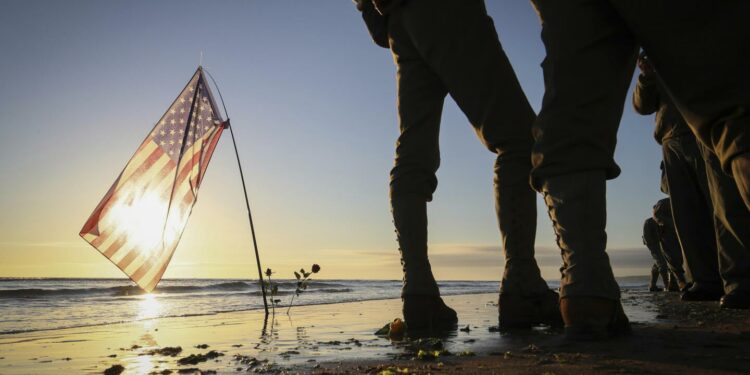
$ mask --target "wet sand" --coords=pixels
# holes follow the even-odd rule
[[[559,332],[541,328],[529,332],[508,334],[496,332],[497,317],[494,294],[450,296],[444,299],[459,312],[459,330],[439,339],[394,341],[374,335],[375,331],[400,314],[400,300],[387,300],[294,307],[288,317],[282,309],[264,324],[263,313],[258,311],[236,312],[204,316],[156,319],[139,322],[4,335],[0,335],[0,374],[9,374],[110,373],[123,369],[125,374],[232,373],[248,372],[263,373],[510,373],[533,374],[626,373],[701,373],[718,374],[750,372],[750,311],[720,311],[716,303],[681,303],[675,293],[651,293],[639,290],[625,290],[622,301],[635,329],[632,336],[601,343],[572,343],[564,341]]]

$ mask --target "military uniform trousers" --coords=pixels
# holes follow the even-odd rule
[[[553,180],[601,171],[603,176],[590,179],[586,184],[599,186],[598,178],[616,178],[621,171],[613,159],[617,133],[628,89],[632,80],[639,46],[643,47],[686,120],[698,137],[713,149],[725,170],[731,169],[731,157],[750,150],[750,135],[745,132],[750,126],[750,49],[744,47],[750,44],[750,23],[746,19],[750,11],[750,1],[732,0],[718,2],[699,0],[671,1],[663,0],[532,0],[542,21],[542,37],[546,50],[546,57],[542,63],[545,83],[545,93],[541,109],[533,127],[535,142],[532,153],[533,168],[531,178],[534,187],[542,192]],[[616,286],[609,275],[586,277],[596,273],[595,267],[582,267],[575,277],[587,281],[576,294],[617,297]],[[580,250],[572,247],[565,251],[572,260]],[[568,233],[572,237],[583,237],[586,230],[576,227],[576,234]],[[598,292],[597,284],[611,284],[606,293]],[[610,266],[597,251],[600,268]],[[569,217],[585,217],[583,212],[572,212]],[[558,195],[573,193],[564,189]]]
[[[716,291],[721,291],[721,281],[718,269],[717,245],[714,228],[713,212],[706,174],[706,166],[694,136],[689,134],[662,140],[663,157],[670,198],[671,214],[689,276],[698,289]]]
[[[725,171],[731,171],[731,158],[750,149],[750,47],[750,23],[746,20],[750,11],[750,2],[743,0],[727,0],[719,2],[699,0],[672,1],[664,0],[531,0],[537,9],[543,24],[542,37],[547,54],[543,64],[546,90],[542,107],[534,127],[535,139],[533,180],[597,168],[605,170],[608,178],[615,178],[620,172],[613,159],[617,132],[627,91],[633,75],[639,44],[644,49],[678,108],[697,137],[715,153]]]
[[[733,178],[722,170],[718,157],[702,144],[700,146],[705,161],[709,187],[714,209],[714,220],[718,251],[718,264],[725,294],[735,291],[750,293],[750,213],[744,205],[741,197]]]
[[[404,294],[437,294],[426,268],[426,235],[415,237],[415,226],[426,225],[426,218],[409,219],[404,207],[422,210],[413,200],[430,201],[437,186],[436,172],[440,164],[439,133],[443,104],[447,95],[451,96],[468,119],[483,145],[496,155],[494,174],[497,207],[506,256],[506,273],[512,262],[519,275],[511,278],[523,284],[526,279],[533,290],[547,290],[534,260],[533,243],[536,227],[535,192],[529,187],[528,178],[531,167],[532,126],[535,115],[501,46],[492,19],[487,15],[483,0],[410,0],[400,4],[388,13],[388,28],[389,42],[397,68],[399,131],[396,147],[395,164],[391,172],[390,190],[395,223],[400,242],[405,273]],[[500,202],[503,194],[512,190],[523,195],[529,204],[524,210],[532,225],[517,225],[501,216]],[[514,239],[520,237],[532,245],[514,251]],[[418,249],[403,249],[407,245]]]

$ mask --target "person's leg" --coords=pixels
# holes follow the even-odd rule
[[[656,263],[655,262],[652,266],[651,271],[651,277],[649,283],[649,291],[654,292],[654,291],[658,291],[657,283],[659,276],[659,269]]]
[[[702,149],[705,161],[709,187],[714,206],[716,234],[718,245],[718,263],[719,271],[723,280],[725,294],[721,301],[721,307],[726,308],[750,308],[750,247],[750,212],[744,206],[734,180],[721,169],[719,160],[705,145]]]
[[[640,42],[686,120],[701,141],[710,147],[720,161],[723,170],[729,174],[734,174],[735,182],[747,208],[750,209],[750,115],[750,52],[744,46],[750,45],[750,25],[747,21],[747,16],[750,12],[750,2],[743,0],[708,1],[700,0],[683,0],[677,6],[673,0],[609,0],[618,10]]]
[[[534,256],[536,228],[536,194],[527,181],[531,167],[532,124],[535,115],[501,46],[491,18],[487,15],[483,2],[478,0],[449,0],[437,2],[426,0],[414,0],[402,6],[410,13],[421,16],[406,25],[419,51],[433,72],[438,75],[452,97],[467,117],[485,146],[497,155],[495,166],[495,188],[496,210],[505,258],[505,271],[501,282],[500,321],[502,327],[527,326],[534,323],[552,323],[559,318],[556,293],[550,292],[542,277]],[[550,311],[537,313],[540,306]]]
[[[613,158],[617,131],[627,91],[633,75],[637,53],[636,43],[614,11],[607,3],[597,0],[532,0],[542,20],[542,37],[547,53],[543,66],[546,90],[541,110],[534,125],[534,138],[532,184],[543,193],[563,257],[561,289],[561,309],[569,338],[594,338],[626,332],[628,325],[619,301],[620,291],[614,277],[606,251],[606,179],[616,177],[620,171]]]
[[[657,254],[656,264],[658,273],[661,277],[665,291],[668,287],[669,278],[668,276],[670,271],[666,261],[660,250]]]
[[[722,294],[721,281],[718,271],[718,260],[716,256],[716,240],[714,235],[712,207],[710,205],[710,198],[706,191],[706,176],[704,164],[694,139],[689,136],[664,140],[662,147],[664,163],[670,194],[671,215],[666,210],[662,216],[671,216],[684,258],[694,284],[683,296],[685,300],[718,300]],[[655,212],[656,217],[660,214]]]
[[[446,307],[440,298],[437,284],[432,273],[427,254],[427,219],[426,202],[430,201],[437,185],[436,172],[440,162],[438,138],[440,121],[446,90],[439,78],[424,63],[411,42],[411,37],[403,26],[402,13],[399,8],[390,15],[389,32],[391,47],[397,67],[398,101],[399,124],[401,133],[397,142],[395,164],[391,172],[390,194],[393,218],[401,254],[404,277],[402,296],[404,300],[404,317],[410,330],[442,328],[456,323],[455,312]]]
[[[687,281],[685,276],[685,272],[683,268],[683,256],[676,233],[674,229],[674,225],[666,225],[660,228],[661,234],[659,243],[661,251],[671,272],[675,277],[681,290],[686,285]]]

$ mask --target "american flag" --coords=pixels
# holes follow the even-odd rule
[[[189,82],[139,147],[126,166],[84,225],[80,233],[83,238],[119,268],[147,293],[156,287],[167,267],[176,248],[197,198],[197,194],[213,152],[223,131],[227,125],[221,118],[210,90],[204,78],[203,70],[200,66]]]

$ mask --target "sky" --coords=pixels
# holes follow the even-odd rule
[[[400,279],[401,270],[388,202],[388,180],[398,133],[393,59],[389,51],[372,43],[358,12],[350,1],[249,0],[245,1],[68,1],[4,0],[0,9],[0,277],[126,277],[113,265],[78,236],[81,227],[143,139],[202,62],[219,84],[233,125],[246,179],[263,266],[273,268],[279,277],[292,277],[292,270],[318,263],[322,267],[319,278]],[[430,255],[437,278],[499,280],[503,264],[492,193],[493,155],[482,147],[465,117],[450,98],[446,100],[440,137],[442,158],[437,192],[429,208]],[[230,137],[223,137],[216,150],[185,232],[165,278],[257,278],[243,195]],[[615,158],[623,170],[620,177],[608,183],[608,250],[617,275],[647,274],[652,261],[641,240],[643,222],[658,199],[661,150],[652,137],[654,118],[636,115],[626,102]],[[487,3],[504,48],[534,109],[538,110],[543,96],[541,25],[529,2],[501,0]],[[560,255],[542,199],[538,200],[537,254],[545,278],[559,278]]]

